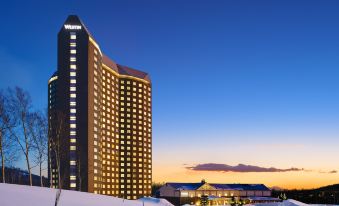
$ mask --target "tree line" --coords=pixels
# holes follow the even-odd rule
[[[47,169],[48,153],[48,122],[47,111],[43,111],[34,109],[30,95],[28,92],[19,87],[14,88],[10,88],[4,91],[0,91],[0,150],[2,182],[6,183],[6,167],[12,167],[20,160],[24,160],[25,164],[25,170],[27,170],[29,178],[29,183],[32,187],[33,182],[32,179],[32,169],[38,167],[40,179],[40,186],[44,186],[42,172]]]

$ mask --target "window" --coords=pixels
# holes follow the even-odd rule
[[[76,146],[70,146],[70,150],[73,151],[77,150],[76,149]]]
[[[76,94],[75,93],[71,93],[70,96],[72,98],[76,98]]]
[[[76,165],[76,161],[72,160],[70,161],[70,165]]]
[[[71,49],[73,50],[70,50],[71,55],[72,54],[76,54],[76,50],[75,49]]]
[[[70,39],[76,39],[76,35],[74,34],[73,33],[70,37]]]
[[[71,83],[75,84],[76,82],[76,80],[75,79],[71,79],[70,82]]]
[[[70,186],[71,188],[75,188],[76,187],[76,183],[71,183]]]

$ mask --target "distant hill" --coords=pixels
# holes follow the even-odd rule
[[[312,204],[339,204],[339,184],[333,184],[335,185],[330,185],[321,187],[316,189],[307,189],[295,190],[297,189],[291,190],[274,190],[273,188],[272,195],[272,196],[276,197],[280,195],[281,193],[285,193],[288,199],[294,199],[305,203]]]
[[[12,184],[29,185],[29,176],[28,172],[23,170],[19,168],[7,168],[6,166],[5,171],[6,184],[7,183]],[[33,174],[32,175],[33,186],[40,186],[40,176]],[[43,178],[43,182],[44,186],[48,187],[49,185],[48,178],[44,177]],[[0,167],[0,182],[2,182],[2,167]]]
[[[330,185],[318,188],[319,189],[315,189],[315,190],[322,191],[339,191],[339,184],[332,184],[334,185]]]

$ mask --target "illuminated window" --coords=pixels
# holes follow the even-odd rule
[[[76,54],[76,50],[75,49],[71,49],[73,50],[70,50],[71,55],[72,54]]]
[[[71,93],[70,96],[72,98],[76,98],[76,94],[75,93]]]
[[[71,175],[70,178],[70,180],[76,180],[76,176]]]
[[[76,109],[70,109],[70,113],[76,113]]]
[[[70,161],[70,165],[76,165],[76,161],[72,160]]]
[[[76,72],[70,72],[70,76],[74,77],[75,75],[76,77]]]
[[[71,70],[72,69],[76,69],[76,65],[70,65]]]
[[[74,57],[70,57],[70,61],[73,62],[77,61],[76,60],[76,58]]]
[[[70,141],[72,143],[76,143],[76,139],[75,138],[71,138]]]
[[[76,146],[70,146],[70,150],[75,151],[76,150]]]
[[[70,39],[76,39],[76,34],[75,36],[74,34],[70,36]]]
[[[75,188],[76,187],[76,183],[71,183],[70,186],[71,188]]]
[[[75,79],[71,79],[70,82],[70,83],[74,83],[75,85],[76,81]]]

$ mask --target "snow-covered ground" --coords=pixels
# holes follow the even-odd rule
[[[0,183],[0,206],[54,206],[54,202],[56,195],[57,190],[55,189],[21,185],[7,184]],[[60,199],[59,206],[174,206],[167,201],[163,199],[149,198],[144,198],[137,200],[125,200],[118,198],[108,196],[82,192],[63,190],[62,191]]]
[[[266,203],[262,203],[252,204],[250,205],[261,206],[309,206],[309,205],[292,199],[287,199],[289,200],[286,200],[282,202],[278,202]]]

